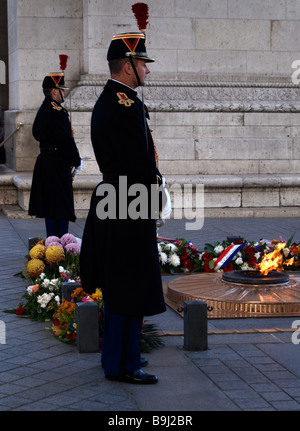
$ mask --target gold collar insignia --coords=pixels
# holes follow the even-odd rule
[[[55,109],[59,111],[63,108],[62,107],[58,105],[54,102],[51,102],[51,103],[53,107],[53,109]]]
[[[130,107],[134,102],[134,100],[128,98],[128,97],[125,93],[119,92],[118,91],[117,95],[119,99],[118,103],[125,106],[126,107]]]

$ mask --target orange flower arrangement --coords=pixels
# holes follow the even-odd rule
[[[87,295],[82,288],[83,287],[79,287],[74,290],[71,296],[74,300],[76,302],[81,302],[83,298],[87,296]]]
[[[52,324],[52,330],[54,335],[58,336],[62,336],[63,338],[67,338],[69,328],[70,324],[76,320],[76,303],[68,301],[63,299],[61,304],[58,308],[56,313],[54,314]]]

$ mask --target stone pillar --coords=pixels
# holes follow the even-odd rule
[[[184,349],[189,350],[207,350],[208,346],[207,339],[207,304],[201,301],[186,301],[184,304]]]
[[[94,302],[88,302],[86,303],[77,303],[76,306],[77,335],[77,348],[80,353],[93,353],[99,351],[99,309],[98,305]]]
[[[72,299],[72,295],[75,289],[80,288],[81,286],[81,284],[76,282],[63,282],[61,288],[61,296],[62,300],[64,299],[68,301],[71,301]]]

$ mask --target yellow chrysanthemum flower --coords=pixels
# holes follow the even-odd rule
[[[92,297],[92,298],[97,300],[98,299],[102,299],[102,291],[98,289],[91,295]]]
[[[36,277],[40,275],[44,270],[45,269],[45,265],[43,261],[39,259],[33,259],[29,261],[27,265],[27,272],[28,272],[30,276]]]
[[[58,263],[65,259],[65,256],[63,248],[58,246],[51,246],[46,249],[46,260],[50,265],[54,263]]]
[[[30,250],[29,254],[32,259],[41,259],[45,257],[46,246],[45,248],[45,246],[41,244],[37,244]]]

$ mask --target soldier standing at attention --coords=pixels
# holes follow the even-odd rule
[[[45,218],[46,232],[48,237],[53,235],[60,237],[68,232],[69,221],[76,221],[74,206],[72,180],[72,169],[80,166],[81,160],[74,138],[68,112],[61,104],[64,100],[64,93],[66,89],[64,81],[64,71],[53,73],[48,73],[43,80],[42,86],[45,97],[44,101],[39,109],[33,124],[33,137],[40,142],[40,151],[35,164],[33,175],[28,214],[41,218]]]
[[[139,343],[144,316],[159,314],[165,311],[156,237],[156,220],[149,214],[144,218],[133,218],[128,215],[132,197],[128,196],[128,188],[133,185],[143,185],[150,195],[151,185],[161,185],[162,177],[157,167],[153,140],[145,117],[148,113],[144,104],[138,97],[135,88],[144,85],[146,77],[149,73],[148,64],[155,61],[147,56],[145,44],[145,34],[141,32],[119,34],[113,37],[108,50],[107,57],[111,75],[93,110],[91,125],[91,137],[96,159],[104,180],[94,189],[82,240],[80,273],[83,290],[88,293],[93,293],[98,287],[102,289],[104,304],[104,333],[102,347],[102,363],[106,378],[129,383],[144,384],[157,383],[158,379],[155,375],[146,373],[140,369],[145,363],[143,357],[141,362]],[[115,194],[116,217],[102,217],[97,208],[105,198],[101,189],[108,186],[113,187],[112,200]],[[125,177],[127,186],[124,191],[123,182]],[[125,208],[128,217],[123,216]]]

